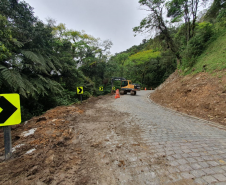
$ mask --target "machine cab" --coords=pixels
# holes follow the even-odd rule
[[[129,80],[123,80],[121,83],[121,87],[127,87],[128,85],[128,87],[131,85],[131,81]]]

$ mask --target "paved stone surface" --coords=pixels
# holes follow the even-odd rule
[[[222,181],[226,181],[226,177],[224,175],[220,174],[217,174],[213,175],[217,180]]]
[[[125,129],[123,137],[127,137],[127,141],[122,139],[114,142],[116,143],[124,143],[125,148],[126,148],[124,157],[128,162],[125,172],[121,170],[118,177],[120,184],[134,184],[142,182],[145,184],[162,184],[175,183],[175,182],[183,184],[183,182],[190,179],[195,184],[219,184],[226,183],[226,131],[212,126],[203,121],[192,118],[167,110],[148,101],[147,97],[152,91],[139,91],[136,96],[124,95],[114,101],[112,108],[125,113],[130,113],[131,117],[123,123]],[[130,134],[131,129],[133,129],[136,128],[140,130],[140,132],[133,135]],[[126,174],[131,174],[127,179]],[[193,184],[186,181],[186,184]],[[142,151],[137,149],[142,149]]]

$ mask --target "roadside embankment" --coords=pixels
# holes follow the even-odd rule
[[[191,115],[210,121],[217,122],[223,125],[226,125],[226,77],[222,71],[219,74],[215,72],[215,75],[203,72],[193,75],[180,76],[176,70],[162,85],[157,88],[155,92],[151,95],[151,99],[155,102],[163,106]]]

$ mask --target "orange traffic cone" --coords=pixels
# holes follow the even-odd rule
[[[146,92],[146,88],[145,86],[145,90]]]
[[[120,98],[119,89],[117,89],[116,92],[115,99],[118,98]]]

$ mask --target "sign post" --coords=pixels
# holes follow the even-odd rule
[[[77,87],[77,94],[80,94],[81,103],[82,101],[82,97],[83,91],[83,87]]]
[[[5,160],[9,160],[12,155],[12,146],[11,131],[11,127],[9,126],[19,124],[21,123],[21,116],[20,103],[20,99],[19,94],[0,94],[0,126],[3,126],[4,133],[4,137],[5,155]]]
[[[7,160],[11,158],[12,154],[12,146],[11,131],[11,127],[9,126],[5,126],[4,128],[3,126],[4,134],[4,138],[5,154],[5,160]]]
[[[99,89],[99,91],[103,91],[103,86],[100,86]]]

